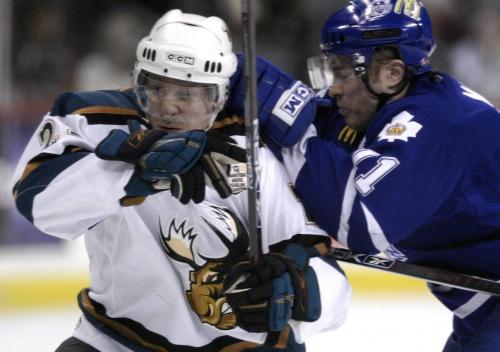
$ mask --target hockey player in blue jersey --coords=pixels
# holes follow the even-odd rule
[[[435,43],[428,14],[421,1],[386,0],[382,1],[351,1],[327,20],[321,31],[321,55],[307,61],[312,81],[320,91],[315,98],[311,90],[262,59],[258,60],[259,119],[263,137],[283,162],[307,211],[316,222],[342,244],[355,251],[371,254],[381,252],[394,259],[500,280],[500,113],[483,97],[446,74],[433,71],[430,62]],[[431,292],[454,314],[453,331],[444,348],[445,352],[481,352],[500,351],[500,301],[498,297],[430,284]],[[235,111],[241,110],[241,85],[236,74],[233,78],[233,95],[227,106]]]

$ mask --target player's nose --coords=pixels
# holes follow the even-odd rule
[[[178,104],[174,101],[172,100],[164,100],[162,104],[162,111],[164,115],[170,116],[181,113],[182,111],[180,104]]]
[[[333,84],[329,89],[329,95],[332,97],[340,97],[342,94],[343,93],[342,84]]]

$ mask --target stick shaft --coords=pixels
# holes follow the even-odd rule
[[[244,105],[245,119],[245,128],[247,159],[248,214],[249,218],[248,221],[250,241],[250,258],[253,263],[257,263],[261,254],[260,202],[259,183],[256,170],[258,166],[257,151],[259,141],[258,126],[257,103],[256,61],[255,52],[255,27],[253,11],[254,0],[242,0],[243,43],[244,51],[244,67],[245,101]]]
[[[500,282],[487,279],[446,270],[418,265],[394,260],[372,255],[356,253],[346,249],[336,248],[332,248],[327,256],[333,256],[336,260],[341,261],[403,275],[424,280],[430,282],[466,290],[498,296],[500,296]]]

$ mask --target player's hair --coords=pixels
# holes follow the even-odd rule
[[[383,64],[389,63],[390,61],[398,59],[402,61],[402,57],[399,51],[399,49],[395,46],[380,46],[382,47],[377,47],[373,50],[372,59],[372,63]]]

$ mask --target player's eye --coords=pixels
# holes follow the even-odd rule
[[[341,81],[343,81],[347,80],[353,76],[354,75],[354,71],[350,69],[341,69],[343,70],[339,70],[334,73],[335,78]]]
[[[156,87],[152,86],[154,87],[148,87],[147,89],[149,94],[156,95],[154,96],[159,96],[163,93],[161,93],[161,89],[160,87]]]
[[[175,95],[177,99],[182,100],[190,100],[192,96],[190,90],[186,89],[180,89],[178,90],[177,90]]]

